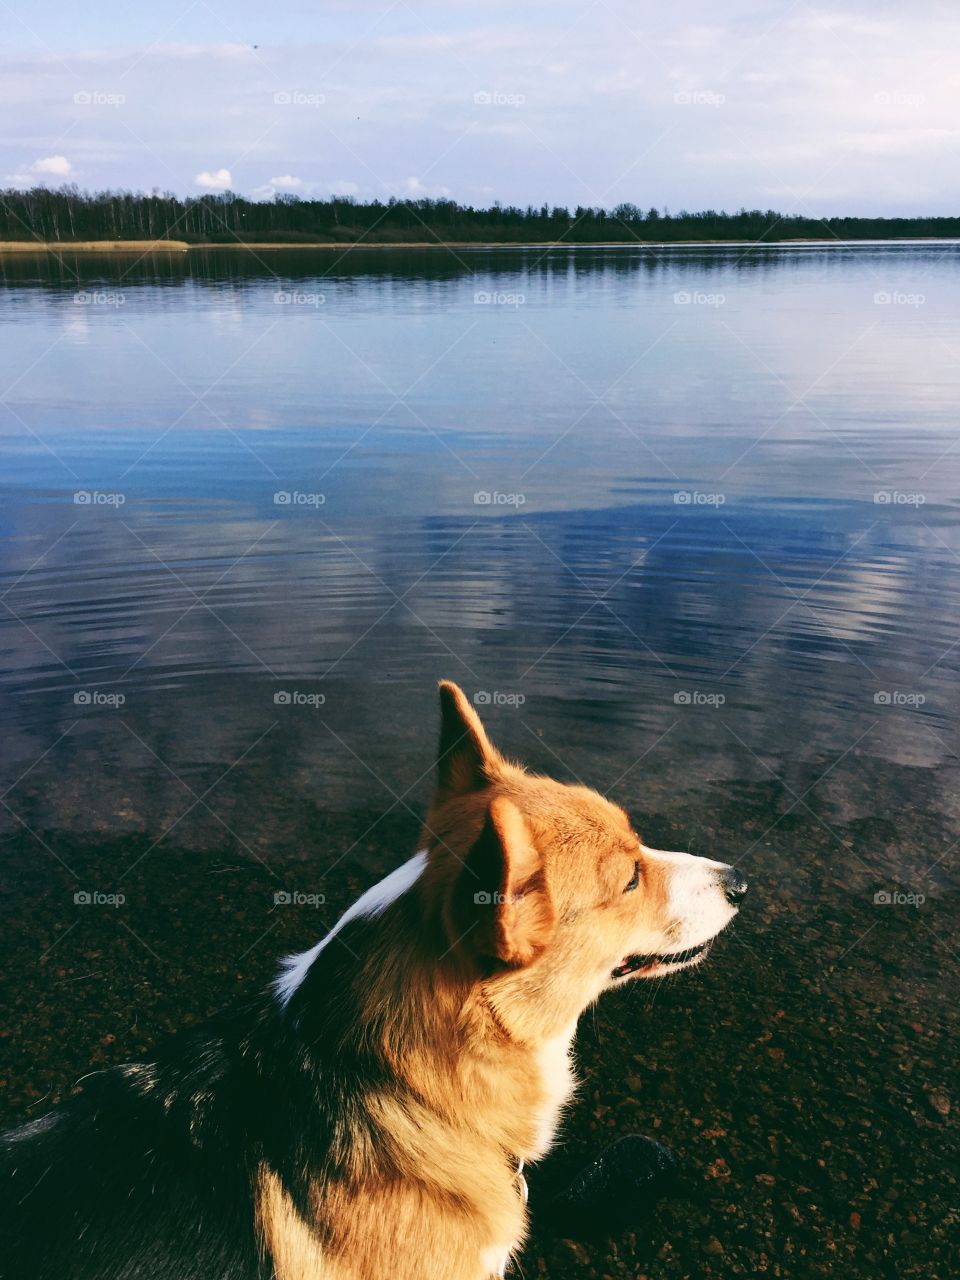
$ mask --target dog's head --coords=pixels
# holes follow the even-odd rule
[[[602,991],[635,979],[658,977],[702,962],[714,937],[735,917],[747,883],[731,866],[684,853],[655,850],[645,845],[623,810],[590,789],[535,775],[504,759],[491,744],[473,707],[458,686],[445,681],[440,687],[442,718],[437,791],[427,819],[428,876],[439,898],[450,949],[496,987],[500,1016],[529,1022],[534,1001],[541,1033],[571,1021]]]

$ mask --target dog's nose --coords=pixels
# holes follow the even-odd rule
[[[739,906],[747,892],[748,884],[744,877],[731,866],[719,873],[719,880],[729,903],[734,906]]]

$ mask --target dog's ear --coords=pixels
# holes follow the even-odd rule
[[[545,876],[542,859],[520,810],[507,797],[495,796],[489,805],[480,835],[470,851],[463,871],[454,884],[450,926],[454,939],[463,944],[463,949],[482,962],[520,968],[533,962],[550,942],[557,918]]]
[[[499,754],[489,741],[479,717],[461,689],[454,682],[442,681],[439,686],[441,713],[441,728],[438,755],[438,789],[455,794],[464,794],[478,790],[489,783],[491,776],[500,760]]]

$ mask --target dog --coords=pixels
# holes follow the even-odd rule
[[[622,809],[592,790],[530,773],[497,752],[462,689],[443,682],[437,785],[416,854],[360,898],[320,943],[286,960],[272,989],[247,1006],[171,1038],[149,1061],[125,1064],[89,1077],[78,1097],[2,1137],[0,1181],[6,1224],[0,1244],[0,1274],[16,1280],[483,1280],[504,1275],[527,1230],[524,1166],[547,1152],[575,1086],[570,1054],[578,1019],[603,991],[697,966],[740,907],[747,883],[725,863],[645,846]]]

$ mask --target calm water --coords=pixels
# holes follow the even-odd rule
[[[264,873],[264,893],[299,864],[302,888],[324,889],[332,917],[371,876],[404,856],[430,785],[438,677],[454,678],[482,703],[498,744],[539,768],[595,784],[631,809],[649,838],[737,862],[755,884],[754,922],[740,921],[750,999],[788,1000],[815,968],[837,967],[837,1054],[863,1042],[861,1000],[935,1036],[912,1079],[919,1100],[943,1085],[956,981],[960,607],[960,246],[846,248],[313,253],[207,253],[157,260],[3,260],[0,294],[0,562],[1,832],[14,917],[20,876],[40,876],[38,924],[26,926],[13,967],[33,1013],[45,948],[73,975],[71,947],[93,946],[86,922],[65,942],[76,885],[113,892],[141,869],[207,856]],[[282,939],[305,942],[319,930],[314,920],[274,929],[267,912],[248,937],[265,972]],[[178,955],[146,907],[136,919],[140,966]],[[880,1081],[895,1073],[893,1021],[874,1036]],[[249,971],[236,926],[221,932],[226,971]],[[820,986],[795,1015],[795,1040],[833,998]],[[75,861],[92,841],[111,851],[90,886]],[[723,1051],[738,1058],[742,1029],[732,1028]],[[925,899],[875,905],[882,891]]]
[[[713,797],[742,781],[781,778],[787,797],[833,766],[801,805],[829,824],[903,808],[902,784],[919,778],[940,844],[870,850],[872,871],[936,892],[950,881],[956,859],[941,856],[956,834],[960,427],[960,247],[749,250],[483,252],[245,257],[227,253],[140,262],[6,260],[0,301],[3,456],[0,637],[7,779],[34,768],[6,799],[50,828],[138,830],[166,816],[176,773],[203,777],[247,753],[215,797],[249,824],[297,774],[296,792],[333,808],[423,794],[435,719],[432,684],[443,675],[491,698],[490,717],[502,742],[540,765],[587,777],[645,810],[709,811]],[[195,810],[179,833],[189,843],[207,824]]]

